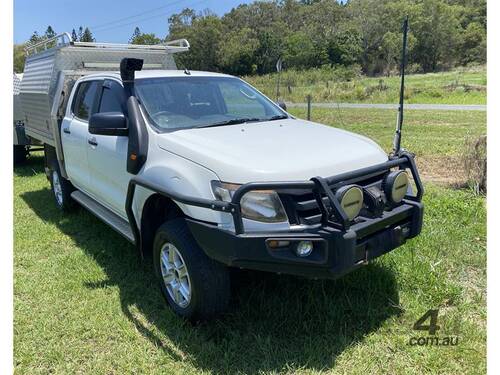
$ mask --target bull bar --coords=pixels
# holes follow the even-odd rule
[[[422,183],[417,170],[413,155],[408,152],[404,151],[397,156],[389,158],[386,162],[325,178],[321,177],[314,177],[307,181],[275,182],[253,182],[244,184],[236,190],[230,202],[187,196],[146,180],[140,177],[133,177],[129,182],[126,200],[126,211],[136,245],[140,246],[141,237],[132,208],[133,199],[137,185],[153,191],[163,196],[184,204],[232,214],[235,232],[237,236],[245,233],[241,208],[241,198],[250,191],[269,190],[286,190],[303,189],[312,191],[321,213],[321,226],[330,226],[344,231],[349,229],[350,223],[346,215],[332,191],[335,187],[340,185],[346,181],[373,174],[387,171],[392,168],[409,169],[415,182],[416,192],[415,196],[406,195],[405,200],[420,202],[424,191]],[[323,195],[327,197],[330,204],[330,211],[323,199]],[[333,221],[332,216],[338,220]]]

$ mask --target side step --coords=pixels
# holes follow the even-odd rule
[[[127,240],[134,244],[135,242],[134,237],[129,224],[123,219],[84,193],[78,190],[73,191],[70,196],[81,205],[107,224],[116,231],[120,234],[124,236]]]

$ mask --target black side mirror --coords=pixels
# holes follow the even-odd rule
[[[278,100],[276,104],[282,109],[285,111],[287,111],[287,107],[285,102],[281,100]]]
[[[128,134],[127,120],[124,114],[120,112],[105,112],[103,113],[98,113],[94,114],[90,117],[89,124],[89,133],[93,134],[102,135],[127,136]]]

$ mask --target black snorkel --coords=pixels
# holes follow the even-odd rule
[[[127,173],[128,172],[134,175],[138,173],[146,161],[148,149],[148,135],[145,122],[140,110],[138,101],[135,95],[135,71],[142,71],[143,63],[143,59],[127,58],[123,58],[120,64],[120,73],[124,88],[127,103],[128,119],[128,125],[129,129],[128,134]]]

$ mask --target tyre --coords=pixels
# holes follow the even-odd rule
[[[227,307],[230,296],[230,280],[228,268],[222,264],[208,258],[193,237],[184,219],[174,219],[165,223],[157,230],[153,245],[153,259],[155,272],[159,280],[161,290],[169,305],[176,314],[192,321],[208,320],[224,312]]]
[[[25,163],[28,152],[26,146],[22,145],[14,145],[14,153],[13,157],[14,161],[14,165]]]
[[[57,207],[61,210],[65,212],[69,212],[73,210],[76,206],[76,202],[71,198],[71,193],[75,190],[71,182],[67,180],[61,176],[59,167],[57,161],[55,161],[50,169],[50,180],[51,188],[55,201]]]

